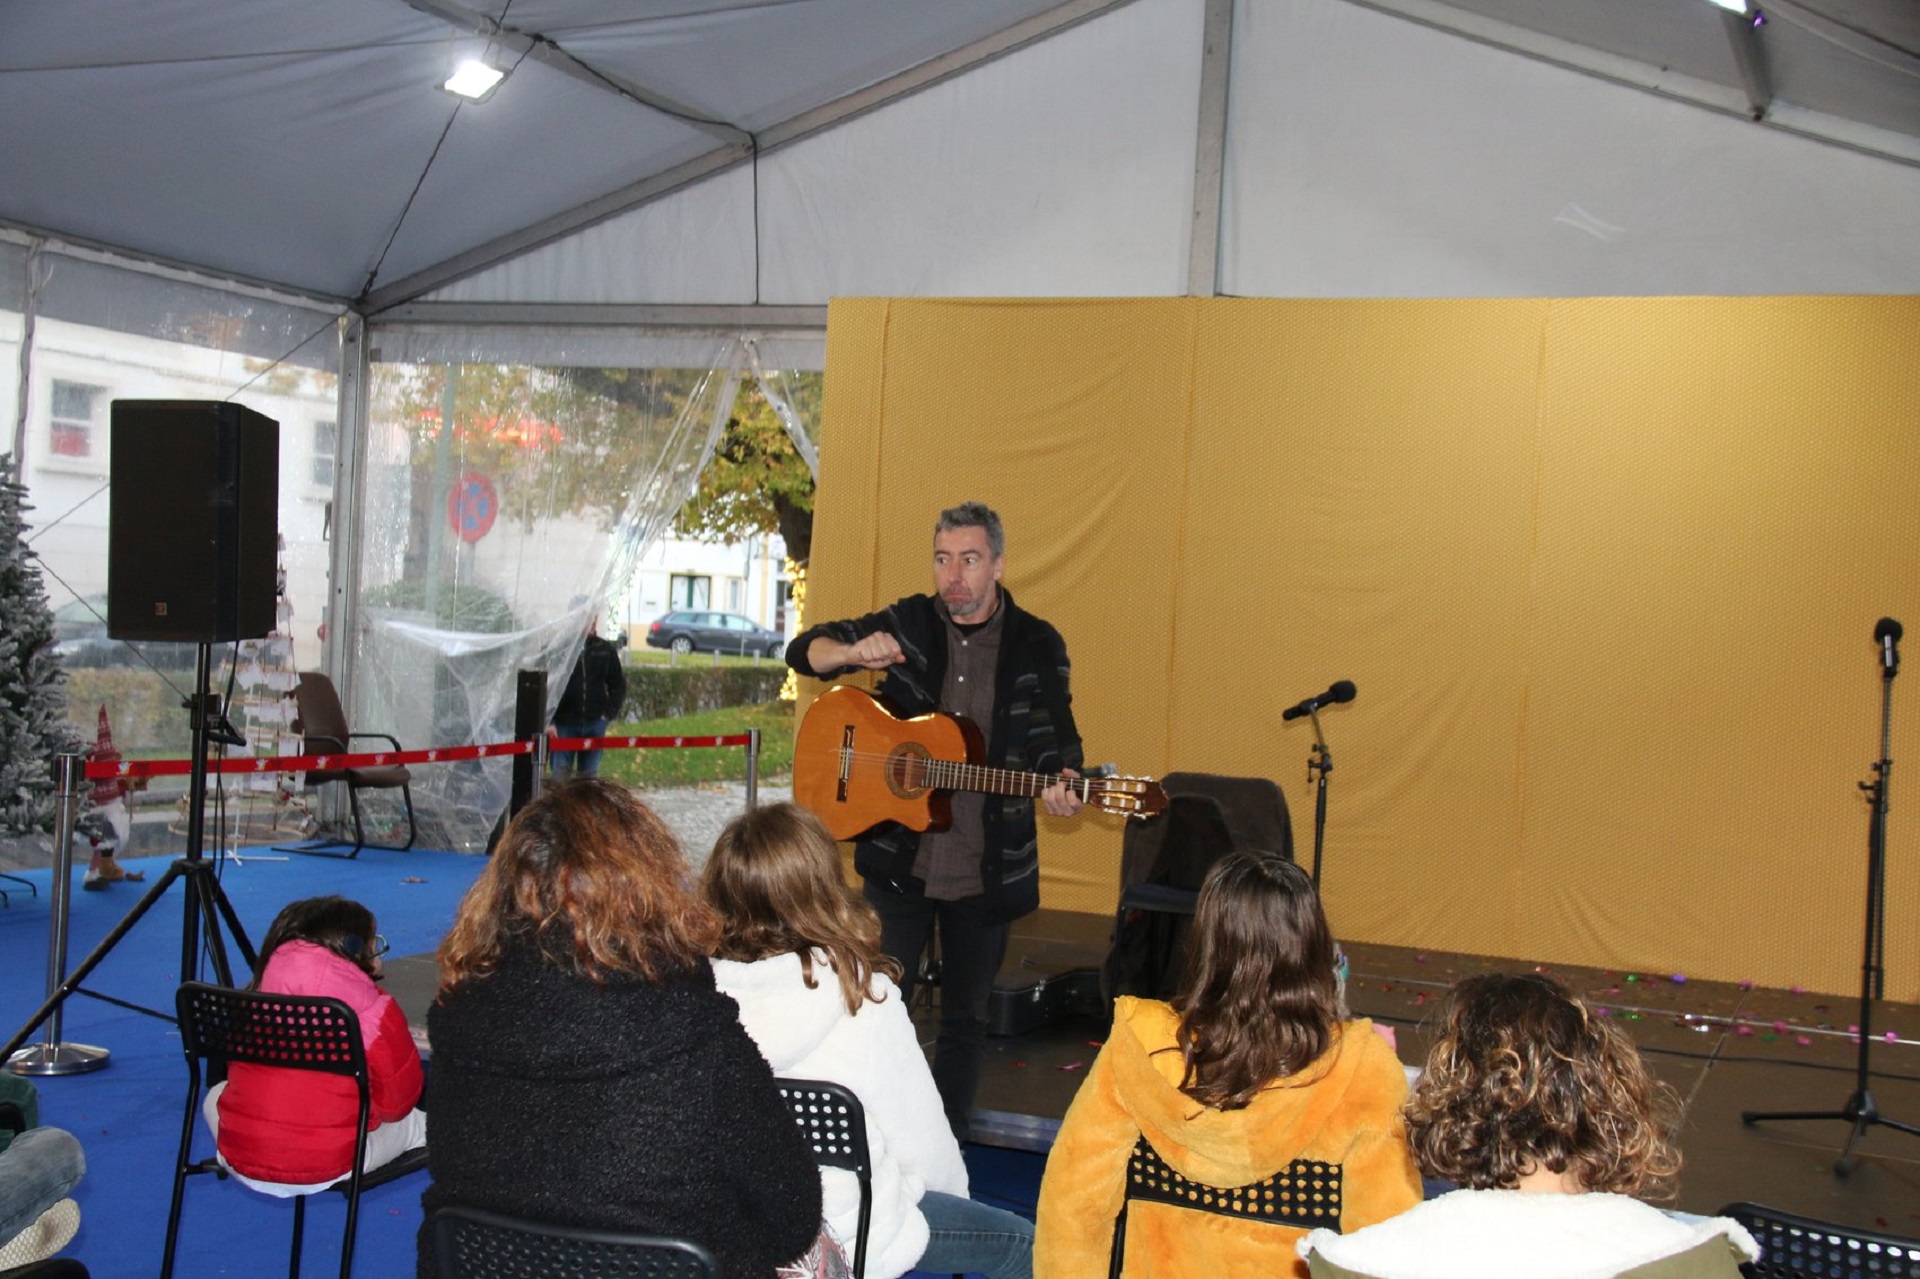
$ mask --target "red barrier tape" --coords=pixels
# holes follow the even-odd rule
[[[208,774],[248,774],[367,768],[509,757],[534,753],[537,745],[529,740],[467,746],[367,753],[240,758],[208,761]],[[720,736],[613,737],[549,739],[549,750],[635,749],[748,746],[752,738],[747,734]],[[87,762],[83,775],[89,780],[191,774],[191,760]]]

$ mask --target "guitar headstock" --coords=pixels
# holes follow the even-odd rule
[[[1161,785],[1155,779],[1126,776],[1107,776],[1099,779],[1089,798],[1090,803],[1107,813],[1142,820],[1157,815],[1167,807],[1167,797]]]

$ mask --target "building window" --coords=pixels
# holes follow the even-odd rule
[[[744,608],[745,600],[745,583],[742,579],[728,578],[726,592],[727,600],[727,608],[738,612]]]
[[[51,426],[50,443],[52,455],[71,458],[89,458],[95,456],[94,443],[96,406],[106,394],[105,388],[55,379],[52,383]]]
[[[314,423],[310,480],[312,484],[330,489],[332,485],[337,451],[337,424],[332,421],[318,421]]]
[[[670,609],[709,608],[711,601],[711,578],[707,576],[672,574],[670,585]]]

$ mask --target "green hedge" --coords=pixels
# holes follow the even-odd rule
[[[770,661],[752,665],[730,664],[713,665],[691,664],[677,666],[627,665],[627,696],[621,720],[643,721],[765,703],[776,700],[788,673],[784,663]]]
[[[68,715],[89,745],[94,741],[99,707],[104,704],[111,720],[116,746],[123,754],[166,752],[183,754],[191,750],[192,730],[181,700],[184,691],[190,691],[195,672],[174,674],[174,685],[146,666],[128,666],[74,669],[67,674]]]

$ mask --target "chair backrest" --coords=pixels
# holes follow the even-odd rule
[[[1841,1225],[1741,1201],[1724,1207],[1719,1215],[1733,1218],[1748,1229],[1763,1251],[1761,1260],[1741,1266],[1742,1271],[1755,1279],[1889,1279],[1920,1279],[1920,1239],[1907,1238]]]
[[[1340,1166],[1298,1159],[1264,1181],[1236,1187],[1218,1187],[1189,1179],[1169,1165],[1144,1136],[1138,1139],[1129,1157],[1123,1203],[1117,1218],[1110,1253],[1110,1279],[1118,1279],[1123,1272],[1129,1203],[1138,1201],[1305,1230],[1340,1227],[1343,1174]]]
[[[857,1097],[843,1085],[829,1081],[777,1079],[776,1083],[808,1141],[820,1166],[845,1169],[864,1176],[870,1172],[868,1144],[865,1131],[863,1107]]]
[[[324,673],[308,671],[299,673],[295,696],[301,731],[306,741],[306,753],[336,753],[347,750],[350,735],[348,722],[333,682]]]
[[[708,1249],[684,1239],[533,1222],[466,1206],[450,1205],[435,1211],[429,1222],[438,1279],[718,1279],[718,1265]]]
[[[192,1058],[322,1072],[357,1079],[364,1085],[368,1075],[364,1044],[356,1014],[343,1002],[334,998],[286,995],[229,988],[191,981],[180,986],[175,997],[183,1049]]]
[[[872,1200],[871,1163],[862,1103],[850,1089],[833,1081],[776,1078],[776,1084],[808,1142],[820,1167],[849,1170],[856,1175],[860,1197],[857,1228],[852,1261],[855,1279],[864,1279]]]

